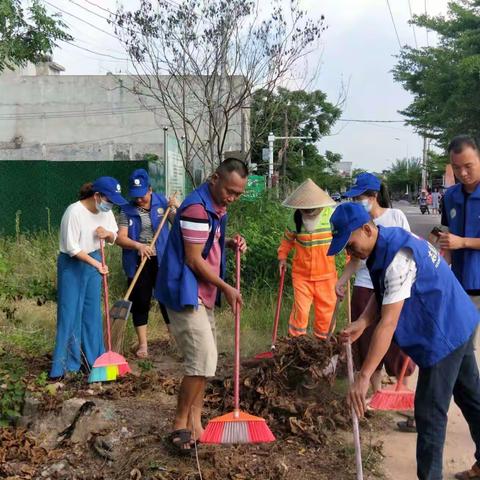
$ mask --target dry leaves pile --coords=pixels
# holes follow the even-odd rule
[[[347,423],[348,411],[342,397],[332,389],[332,386],[342,349],[335,339],[328,342],[323,342],[311,337],[304,337],[280,339],[273,359],[260,361],[244,362],[241,374],[241,408],[250,413],[264,418],[277,436],[297,435],[317,443],[322,443],[329,431]],[[215,379],[207,391],[206,404],[209,408],[218,412],[225,412],[233,409],[232,398],[233,386],[230,367],[223,369],[223,375]]]

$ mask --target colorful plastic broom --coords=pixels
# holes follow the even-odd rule
[[[263,418],[257,417],[240,411],[239,391],[240,377],[240,304],[237,304],[235,311],[235,344],[234,367],[234,408],[233,412],[227,414],[210,420],[200,440],[201,443],[222,444],[253,443],[270,442],[275,440],[274,436]],[[236,287],[240,291],[240,250],[237,242],[236,255]]]
[[[102,275],[102,279],[104,294],[104,307],[106,320],[108,348],[107,352],[98,357],[94,363],[88,379],[89,383],[109,381],[116,380],[118,376],[122,376],[131,372],[131,370],[125,358],[121,355],[111,350],[111,330],[109,310],[108,289],[107,274]],[[104,240],[100,240],[102,266],[105,266]]]
[[[283,293],[285,274],[286,270],[286,266],[282,264],[281,270],[279,287],[277,299],[276,310],[274,320],[272,336],[272,341],[270,351],[264,352],[258,354],[253,358],[258,359],[266,359],[273,358],[276,346],[276,342],[278,330],[279,320],[281,309]]]
[[[403,386],[403,381],[410,359],[409,357],[405,357],[400,375],[397,380],[396,385],[392,388],[381,389],[373,395],[369,405],[372,409],[381,410],[386,410],[405,411],[414,410],[414,400],[415,392]]]

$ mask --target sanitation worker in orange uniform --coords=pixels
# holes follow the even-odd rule
[[[307,179],[282,203],[285,207],[295,209],[291,228],[287,228],[278,250],[278,258],[281,269],[286,266],[288,256],[291,250],[295,251],[292,264],[292,279],[294,291],[294,303],[289,320],[289,335],[294,336],[306,335],[307,331],[310,309],[313,302],[315,316],[313,331],[316,337],[323,340],[327,338],[336,302],[335,286],[337,279],[337,273],[334,259],[326,255],[332,239],[330,219],[335,201],[311,180]]]

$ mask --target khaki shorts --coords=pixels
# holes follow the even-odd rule
[[[184,358],[185,376],[191,376],[214,377],[216,372],[217,362],[216,329],[213,309],[206,308],[203,304],[199,304],[197,310],[193,307],[188,307],[180,312],[167,308],[168,314],[170,321],[170,331],[174,337],[179,348]]]

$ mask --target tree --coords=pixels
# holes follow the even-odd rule
[[[145,107],[157,110],[160,105],[166,118],[162,120],[172,128],[178,140],[185,138],[185,147],[182,152],[185,167],[193,182],[192,168],[193,162],[201,162],[206,175],[217,165],[229,143],[240,127],[243,153],[249,154],[248,135],[248,111],[254,91],[262,89],[268,102],[279,85],[281,85],[315,46],[324,28],[324,18],[310,19],[294,0],[287,4],[280,0],[265,2],[257,0],[184,0],[175,5],[169,0],[140,0],[140,7],[134,11],[119,10],[111,20],[133,63],[132,86],[122,85],[135,93]],[[235,120],[242,125],[231,125]]]
[[[311,140],[285,140],[276,144],[274,156],[278,159],[278,167],[284,177],[288,174],[293,180],[299,166],[310,166],[323,169],[327,164],[326,159],[320,155],[317,149],[312,143],[318,141],[324,136],[329,134],[333,125],[337,121],[341,114],[340,106],[328,102],[326,94],[319,90],[308,92],[304,90],[289,90],[285,88],[278,88],[276,92],[270,94],[264,90],[258,90],[254,93],[251,105],[251,131],[253,140],[252,145],[252,162],[262,164],[262,149],[266,147],[267,133],[272,132],[278,136],[298,136],[309,137]],[[306,148],[308,144],[310,148]]]
[[[480,29],[480,0],[475,0],[450,1],[447,17],[431,17],[424,15],[414,17],[413,22],[417,27],[424,27],[437,33],[439,40],[438,45],[419,49],[408,47],[402,49],[398,62],[394,69],[394,78],[402,84],[414,97],[413,102],[401,113],[408,118],[408,122],[422,135],[435,139],[438,146],[445,148],[452,137],[460,133],[478,136],[480,132],[478,120],[480,112],[480,105],[478,101],[478,92],[480,88],[480,37],[478,33]]]
[[[37,62],[43,59],[46,55],[51,54],[52,50],[56,45],[56,40],[73,40],[71,36],[64,31],[66,26],[57,15],[49,16],[39,0],[32,0],[30,6],[25,9],[22,5],[21,0],[0,0],[0,72],[6,68],[13,69],[18,66],[22,66],[29,62]]]
[[[395,161],[390,169],[386,172],[385,177],[390,193],[395,197],[402,198],[406,192],[408,185],[408,190],[411,194],[418,191],[421,184],[421,158],[403,158],[405,159]]]

